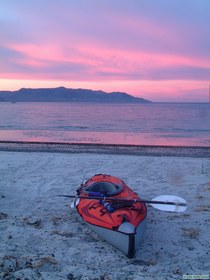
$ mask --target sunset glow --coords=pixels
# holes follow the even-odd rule
[[[0,18],[0,59],[0,90],[16,90],[23,87],[54,87],[63,86],[71,88],[87,88],[104,90],[108,92],[115,91],[121,91],[155,101],[181,101],[204,102],[208,101],[208,87],[210,80],[210,34],[209,30],[210,22],[209,12],[210,8],[210,1],[206,0],[201,1],[188,0],[183,3],[162,0],[134,1],[94,1],[48,1],[29,1],[23,0],[19,2],[9,1],[1,1]]]

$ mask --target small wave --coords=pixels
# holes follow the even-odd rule
[[[75,131],[82,130],[86,130],[89,128],[86,126],[70,126],[62,125],[64,126],[59,126],[51,127],[51,129],[60,130],[70,131],[74,131],[77,130]]]

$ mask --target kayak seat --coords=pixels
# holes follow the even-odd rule
[[[87,191],[94,192],[99,192],[107,196],[113,196],[118,194],[123,191],[123,186],[121,185],[117,185],[109,182],[105,182],[101,181],[103,182],[97,182],[93,184],[89,187]]]

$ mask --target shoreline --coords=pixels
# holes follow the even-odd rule
[[[150,145],[138,145],[116,144],[87,143],[75,143],[53,142],[39,142],[17,141],[0,141],[0,151],[30,152],[41,152],[64,153],[85,153],[98,154],[96,153],[105,154],[126,155],[149,156],[164,156],[171,157],[169,156],[182,157],[210,158],[210,147],[202,146],[172,146]]]

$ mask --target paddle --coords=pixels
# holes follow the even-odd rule
[[[58,196],[70,198],[81,199],[93,199],[98,200],[125,201],[129,201],[135,203],[137,202],[142,203],[150,204],[153,207],[159,210],[173,212],[183,212],[187,209],[187,205],[185,200],[182,198],[177,196],[169,195],[165,195],[159,196],[151,200],[135,199],[118,198],[114,197],[97,197],[83,196],[77,195],[79,196],[71,195],[58,195]]]

